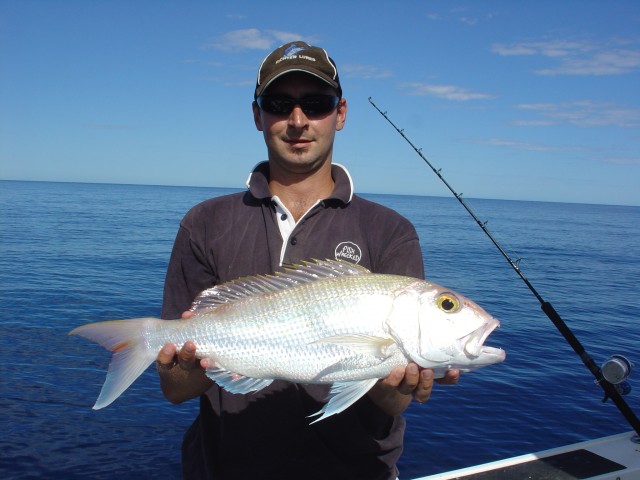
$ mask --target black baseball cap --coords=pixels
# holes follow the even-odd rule
[[[261,63],[258,73],[254,98],[259,97],[271,83],[283,75],[296,71],[303,72],[313,75],[322,80],[337,90],[337,95],[341,97],[342,93],[337,68],[335,63],[324,49],[310,45],[301,41],[295,41],[283,45],[272,52]]]

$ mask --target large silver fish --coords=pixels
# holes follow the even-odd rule
[[[422,367],[431,368],[440,376],[450,369],[468,371],[503,361],[506,353],[500,349],[483,346],[484,341],[500,322],[467,298],[436,284],[410,277],[372,273],[366,268],[343,261],[325,260],[289,268],[274,275],[243,278],[205,290],[194,301],[192,319],[176,321],[145,318],[99,322],[81,326],[70,332],[98,343],[113,353],[106,379],[94,409],[104,408],[118,398],[156,358],[163,345],[172,342],[181,347],[188,339],[196,342],[198,358],[209,358],[208,376],[229,392],[243,394],[260,390],[277,378],[297,383],[331,383],[328,402],[319,412],[319,420],[344,410],[365,394],[379,379],[387,376],[395,367],[406,366],[412,360]]]

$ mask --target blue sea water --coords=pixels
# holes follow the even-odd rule
[[[0,404],[2,431],[0,438],[0,476],[5,479],[22,478],[109,479],[135,474],[136,478],[180,478],[180,444],[183,433],[197,413],[197,401],[171,406],[161,395],[153,369],[149,369],[120,399],[100,412],[91,409],[101,387],[109,359],[107,351],[80,338],[66,335],[74,327],[91,321],[159,315],[166,264],[179,221],[189,207],[203,199],[231,192],[227,189],[175,187],[0,181],[0,350]],[[631,430],[612,402],[602,404],[602,392],[586,368],[539,308],[539,303],[455,198],[381,195],[363,195],[401,212],[415,224],[421,239],[428,278],[468,295],[501,320],[502,326],[486,343],[507,350],[505,363],[465,375],[457,386],[436,386],[429,402],[408,408],[405,450],[399,466],[403,480],[420,476]],[[551,302],[598,364],[612,354],[623,354],[640,367],[640,207],[487,200],[467,201],[511,256],[544,299]],[[635,389],[624,399],[640,415],[640,379],[630,377]]]

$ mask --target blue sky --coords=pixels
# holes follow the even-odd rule
[[[301,39],[325,47],[338,64],[349,110],[346,128],[337,135],[334,160],[350,168],[358,192],[448,196],[445,187],[366,99],[371,96],[464,197],[640,205],[640,3],[635,0],[605,1],[341,1],[305,2],[126,1],[2,0],[0,4],[0,178],[4,179],[242,187],[250,169],[266,156],[262,137],[252,123],[251,104],[257,66],[269,51],[288,40]]]

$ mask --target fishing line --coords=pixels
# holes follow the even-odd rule
[[[382,111],[373,101],[371,97],[367,98],[371,104],[391,125],[403,138],[432,170],[465,209],[494,245],[540,303],[541,308],[596,379],[595,383],[601,386],[605,394],[603,402],[610,398],[636,433],[640,436],[640,421],[625,401],[616,386],[605,378],[601,369],[587,352],[579,341],[551,304],[543,299],[521,270],[519,265],[520,259],[514,261],[486,227],[487,223],[480,220],[462,197],[446,180],[443,176],[440,169],[436,169],[423,153],[421,148],[416,147],[410,139],[405,135],[404,130],[397,127],[389,117],[386,111]]]

